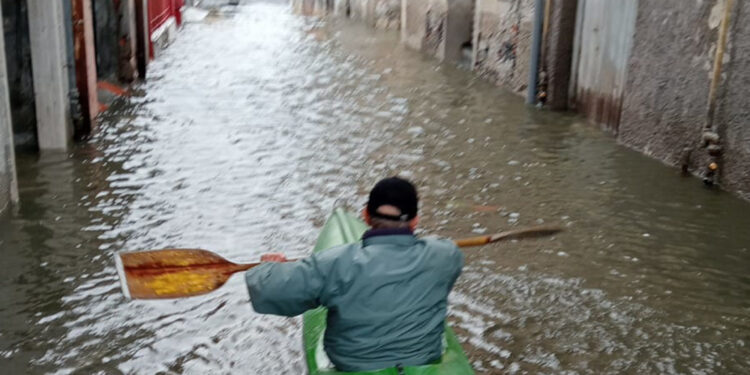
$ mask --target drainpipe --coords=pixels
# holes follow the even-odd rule
[[[714,64],[714,68],[712,78],[709,94],[706,124],[702,135],[703,147],[705,147],[710,157],[710,161],[704,178],[704,183],[710,186],[715,184],[719,173],[719,160],[722,150],[720,137],[717,127],[714,122],[718,86],[721,80],[721,75],[729,25],[731,16],[731,12],[733,5],[733,0],[726,0],[724,12],[720,27]]]
[[[548,37],[551,15],[551,11],[553,0],[546,0],[545,3],[543,29],[542,35],[540,59],[541,63],[540,64],[539,75],[537,79],[538,83],[537,87],[538,87],[537,101],[539,106],[543,106],[547,104],[549,78],[548,73],[548,60],[549,44]]]
[[[537,93],[539,73],[539,67],[541,48],[545,11],[545,0],[535,0],[535,4],[534,27],[532,37],[531,55],[528,86],[526,104],[535,105],[537,101]]]

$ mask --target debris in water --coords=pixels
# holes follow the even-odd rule
[[[499,206],[485,205],[477,205],[473,207],[476,212],[494,212],[499,210],[500,208]]]
[[[424,129],[421,127],[415,126],[417,127],[412,127],[407,130],[407,133],[414,137],[420,136],[424,134]]]

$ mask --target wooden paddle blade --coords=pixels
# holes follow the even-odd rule
[[[123,252],[116,255],[122,260],[122,264],[125,269],[162,269],[170,267],[180,267],[197,266],[217,264],[234,264],[224,258],[208,250],[194,249],[166,249],[162,250],[157,250],[130,252]]]
[[[221,287],[234,273],[254,267],[256,264],[237,265],[209,251],[193,249],[171,249],[163,250],[121,253],[114,255],[123,290],[126,297],[136,299],[165,299],[190,297],[208,293]]]

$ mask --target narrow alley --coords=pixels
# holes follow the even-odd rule
[[[259,3],[223,8],[199,22],[186,22],[178,37],[149,67],[149,78],[102,114],[99,131],[67,152],[17,153],[20,204],[0,220],[4,278],[0,278],[0,364],[6,373],[209,374],[305,374],[300,320],[253,313],[242,277],[236,275],[218,292],[199,298],[162,301],[127,301],[122,295],[112,256],[119,251],[171,248],[210,249],[231,260],[253,262],[266,252],[281,252],[294,259],[309,254],[324,220],[336,206],[361,211],[369,188],[382,177],[399,174],[416,182],[421,196],[422,234],[457,238],[540,224],[560,224],[567,230],[556,237],[505,243],[466,250],[466,266],[450,299],[449,318],[477,374],[741,374],[750,372],[750,214],[750,204],[726,192],[696,188],[695,180],[676,178],[678,171],[624,147],[576,114],[539,111],[525,105],[523,99],[452,65],[432,60],[400,44],[398,30],[373,30],[352,21],[294,15],[287,3]]]

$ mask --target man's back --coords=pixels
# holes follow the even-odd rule
[[[325,345],[327,353],[338,369],[346,371],[370,370],[400,365],[405,366],[425,364],[439,359],[442,351],[442,335],[448,295],[463,265],[463,255],[452,242],[432,239],[419,240],[410,234],[393,234],[386,231],[372,231],[365,236],[362,243],[344,246],[317,253],[312,257],[297,263],[264,265],[246,275],[253,305],[258,312],[285,315],[296,315],[320,304],[329,308]]]

